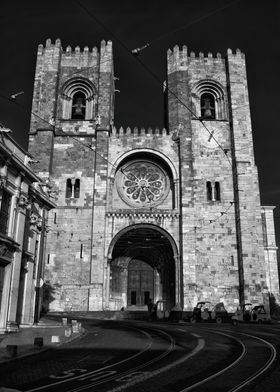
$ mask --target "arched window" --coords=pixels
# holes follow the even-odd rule
[[[200,103],[201,113],[201,117],[204,119],[214,119],[216,118],[215,109],[215,100],[213,95],[209,93],[205,93],[201,95]]]
[[[79,198],[80,194],[80,180],[78,179],[76,179],[74,185],[74,198]]]
[[[219,182],[215,182],[207,181],[206,183],[206,187],[207,201],[213,201],[213,202],[222,200],[221,199],[220,190],[220,184]]]
[[[210,181],[207,181],[206,185],[207,195],[207,199],[208,201],[212,201],[212,185]]]
[[[206,79],[198,82],[194,87],[192,94],[192,107],[195,114],[196,112],[196,118],[200,117],[201,119],[206,120],[225,120],[228,118],[227,111],[227,99],[224,87],[219,83],[215,81],[210,79]]]
[[[67,179],[66,184],[66,196],[64,197],[68,198],[71,198],[72,194],[72,181],[71,179]]]
[[[62,105],[62,118],[66,120],[93,120],[95,116],[95,102],[96,90],[93,84],[89,81],[85,79],[79,78],[67,82],[62,89],[61,101]]]
[[[85,95],[83,92],[79,91],[73,95],[72,108],[72,110],[71,119],[85,119],[86,105],[86,100]]]
[[[214,197],[216,201],[220,201],[220,184],[219,182],[215,182],[214,193]]]

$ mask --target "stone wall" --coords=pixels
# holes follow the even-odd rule
[[[54,299],[50,305],[52,310],[100,310],[115,306],[110,295],[110,271],[115,245],[123,233],[141,228],[157,232],[157,240],[169,241],[173,254],[171,258],[152,264],[155,271],[165,270],[161,277],[165,284],[176,285],[174,303],[189,311],[198,300],[209,300],[214,303],[223,302],[232,312],[240,301],[250,301],[255,304],[267,301],[269,279],[267,270],[269,261],[275,284],[272,289],[277,292],[276,257],[272,248],[265,248],[262,223],[270,227],[272,220],[267,209],[262,222],[257,171],[254,160],[252,132],[250,118],[245,59],[238,49],[234,55],[230,49],[226,57],[189,53],[185,46],[180,50],[178,46],[168,52],[167,109],[168,129],[117,129],[112,126],[114,113],[114,85],[112,44],[102,41],[100,51],[67,47],[65,53],[58,39],[54,45],[48,40],[45,48],[39,47],[34,89],[33,112],[37,114],[32,119],[29,149],[39,162],[35,165],[36,171],[49,180],[56,195],[57,208],[50,213],[46,260],[45,278],[54,289]],[[136,160],[153,162],[164,170],[168,192],[157,202],[138,207],[122,196],[120,186],[123,171],[128,163]],[[72,82],[82,83],[91,91],[86,104],[91,117],[83,120],[64,118],[71,98],[68,88]],[[216,118],[201,119],[201,96],[206,91],[211,91],[215,97]],[[67,195],[67,186],[74,186],[76,180],[80,180],[79,197]],[[174,281],[168,283],[168,268],[174,268]],[[127,276],[127,271],[122,271],[122,276]],[[127,296],[122,292],[121,301]],[[117,257],[129,257],[125,254]]]

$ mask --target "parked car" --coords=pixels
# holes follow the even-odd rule
[[[223,303],[221,302],[217,304],[214,306],[210,303],[212,302],[205,301],[201,301],[203,302],[198,302],[196,306],[194,307],[192,315],[190,319],[190,323],[195,323],[199,321],[214,321],[219,324],[227,320],[228,318],[228,313],[225,308]]]
[[[232,317],[232,325],[236,325],[240,322],[252,322],[262,324],[260,323],[267,322],[271,322],[271,318],[269,314],[265,309],[264,305],[260,305],[254,306],[250,303],[247,303],[243,305],[238,307],[235,313]]]

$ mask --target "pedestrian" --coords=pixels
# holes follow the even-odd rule
[[[158,303],[154,304],[153,304],[151,317],[153,321],[156,320],[157,320],[157,307]]]
[[[148,314],[148,319],[151,320],[152,320],[152,317],[154,305],[150,297],[147,302]]]

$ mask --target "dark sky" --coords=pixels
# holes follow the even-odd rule
[[[280,21],[280,0],[207,0],[148,0],[53,0],[19,1],[7,0],[2,3],[0,17],[1,24],[0,45],[1,49],[0,66],[0,122],[13,130],[13,137],[26,149],[27,143],[37,46],[48,38],[55,39],[60,37],[64,50],[67,45],[85,47],[99,46],[101,39],[113,41],[115,68],[115,75],[121,79],[115,85],[120,91],[116,96],[115,121],[116,126],[163,127],[163,106],[162,85],[156,81],[147,68],[163,81],[166,75],[166,50],[176,45],[187,45],[190,51],[209,53],[207,52],[226,54],[227,48],[240,48],[246,55],[250,102],[256,161],[259,171],[262,204],[279,206],[275,212],[278,242],[280,246],[280,169],[279,138],[280,128],[278,118],[280,111],[279,99],[280,83],[279,71],[280,67]],[[141,46],[150,42],[149,47],[140,53],[140,59],[144,66],[132,56],[129,50]],[[25,91],[18,99],[19,106],[3,98],[20,91]]]

